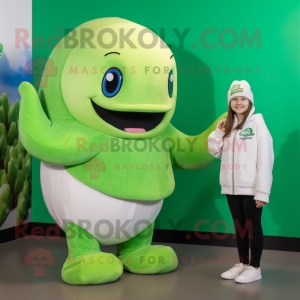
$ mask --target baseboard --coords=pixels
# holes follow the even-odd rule
[[[216,233],[204,232],[182,231],[169,230],[161,229],[154,230],[153,241],[155,242],[176,243],[185,244],[218,246],[229,247],[236,247],[236,242],[235,235],[233,234]],[[289,237],[269,236],[264,235],[264,249],[269,250],[287,251],[296,252],[300,252],[300,238]]]
[[[29,223],[21,224],[21,225],[0,230],[0,244],[12,241],[24,236],[29,235],[31,235],[31,222]]]
[[[204,232],[182,231],[159,229],[154,229],[153,242],[187,244],[232,247],[236,247],[235,235],[231,234]],[[65,237],[65,232],[59,228],[57,224],[49,223],[42,223],[32,222],[21,226],[5,229],[0,231],[0,243],[8,242],[29,235],[35,235]],[[269,250],[300,252],[300,238],[289,237],[269,236],[264,235],[264,249]]]

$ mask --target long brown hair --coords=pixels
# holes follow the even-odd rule
[[[243,118],[240,124],[239,124],[233,129],[231,128],[233,127],[234,115],[236,114],[231,108],[230,101],[229,104],[228,113],[226,122],[225,127],[225,133],[224,137],[226,137],[230,134],[232,130],[239,129],[243,129],[242,128],[253,106],[251,101],[249,99],[249,105],[243,116]]]

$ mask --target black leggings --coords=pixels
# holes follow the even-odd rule
[[[234,223],[237,244],[240,263],[249,264],[250,259],[250,265],[254,267],[260,267],[260,261],[263,249],[264,238],[261,223],[262,208],[256,208],[256,203],[253,196],[249,195],[232,195],[226,194],[227,199],[228,203]],[[251,251],[251,257],[249,260],[249,241],[250,239]]]

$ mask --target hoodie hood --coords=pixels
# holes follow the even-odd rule
[[[251,111],[250,109],[250,112],[245,122],[246,123],[255,119],[263,119],[263,117],[261,113],[257,113],[253,114],[255,110],[255,108],[253,104]],[[238,122],[237,116],[234,113],[234,122],[233,124],[235,127]]]

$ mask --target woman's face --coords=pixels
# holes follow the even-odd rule
[[[249,99],[243,96],[237,96],[233,98],[232,98],[230,102],[231,109],[236,113],[239,114],[243,114],[248,109],[249,105]]]

